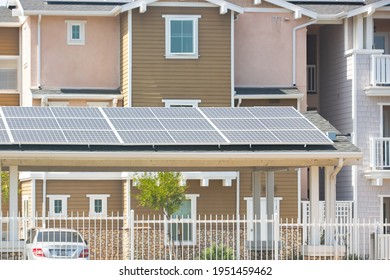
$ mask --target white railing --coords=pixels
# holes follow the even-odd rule
[[[19,57],[17,56],[0,56],[0,90],[11,90],[16,91],[18,88],[18,65]]]
[[[317,80],[316,65],[307,65],[307,92],[316,92],[317,90]]]
[[[269,220],[249,220],[245,217],[223,216],[200,216],[195,219],[179,219],[168,221],[162,216],[134,216],[133,211],[131,217],[125,217],[119,214],[108,217],[92,218],[82,215],[71,215],[65,218],[0,218],[3,230],[7,231],[9,223],[17,221],[19,228],[19,240],[0,240],[0,259],[23,259],[25,255],[24,242],[20,239],[29,237],[26,233],[28,229],[41,227],[63,229],[67,228],[77,230],[88,242],[90,260],[158,260],[177,259],[181,260],[212,259],[270,260],[321,259],[390,259],[390,234],[382,234],[390,225],[376,222],[355,220],[341,223],[337,221],[330,223],[321,222],[315,223],[301,223],[291,220],[282,220],[277,218]],[[263,238],[261,226],[267,224],[267,236]],[[251,241],[247,239],[249,230],[254,237]],[[196,231],[188,230],[189,226]]]
[[[390,55],[372,55],[371,58],[371,85],[374,86],[390,86]]]
[[[336,221],[339,223],[347,223],[351,221],[353,216],[353,201],[336,201],[336,211],[335,209]],[[308,223],[310,223],[310,201],[303,201],[301,202],[302,216],[302,221]],[[320,201],[319,204],[320,222],[324,223],[326,221],[325,218],[325,201]]]
[[[372,170],[380,170],[389,169],[390,167],[390,138],[371,138],[370,141],[370,166]]]

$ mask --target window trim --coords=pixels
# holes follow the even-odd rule
[[[201,15],[162,15],[163,18],[165,18],[165,59],[199,59],[199,40],[198,32],[199,34],[198,27],[198,19],[201,18]],[[171,53],[171,42],[170,38],[171,32],[170,24],[172,20],[193,20],[193,53]]]
[[[67,25],[67,45],[85,45],[85,26],[87,21],[83,20],[65,20],[65,22]],[[76,25],[80,26],[80,39],[72,39],[72,26],[74,26]]]
[[[89,198],[89,216],[92,217],[107,217],[108,215],[108,203],[107,199],[111,196],[108,194],[87,194],[86,197]],[[102,213],[96,213],[95,210],[94,204],[95,200],[102,200]]]
[[[165,107],[171,107],[176,105],[179,106],[184,106],[198,107],[199,103],[201,103],[201,100],[199,99],[189,100],[191,99],[162,99],[162,102],[165,103]]]
[[[67,217],[67,210],[68,212],[67,205],[67,199],[71,197],[70,195],[47,195],[47,198],[49,198],[49,217]],[[55,205],[55,201],[57,200],[61,200],[62,202],[62,212],[58,214],[54,212]]]
[[[192,225],[192,240],[190,241],[184,241],[180,243],[179,241],[174,241],[173,244],[176,245],[196,245],[197,237],[196,235],[197,231],[197,222],[196,224],[197,218],[197,198],[201,195],[197,194],[186,194],[186,200],[190,200],[191,204],[191,218],[187,219],[181,219],[180,222],[183,223],[191,223]],[[164,243],[166,246],[169,245],[167,232],[168,226],[168,222],[165,217],[164,230]],[[171,218],[169,222],[174,222],[173,223],[178,221],[178,219]]]

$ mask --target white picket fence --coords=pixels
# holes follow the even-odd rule
[[[327,259],[390,259],[390,234],[384,234],[385,230],[390,224],[385,224],[374,221],[363,221],[355,220],[341,223],[337,222],[301,223],[290,220],[281,220],[277,218],[270,220],[247,219],[246,217],[222,216],[200,216],[195,219],[182,218],[168,221],[161,216],[134,216],[126,217],[118,214],[107,217],[92,218],[79,214],[66,217],[48,218],[37,217],[33,218],[19,218],[0,217],[2,228],[0,243],[0,259],[24,259],[24,240],[27,229],[35,227],[58,228],[69,228],[77,230],[88,242],[91,260],[124,260],[128,259],[143,260],[160,260],[175,259],[184,260],[207,259],[274,260]],[[18,224],[18,240],[13,240],[9,233],[11,221],[16,220]]]

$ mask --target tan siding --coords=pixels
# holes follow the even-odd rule
[[[295,99],[256,99],[248,99],[246,100],[242,100],[240,107],[244,107],[263,106],[292,106],[296,108],[297,108],[297,100]],[[238,101],[236,99],[235,103],[237,104]]]
[[[19,106],[20,95],[18,94],[0,94],[0,106]]]
[[[163,106],[162,99],[201,99],[200,106],[230,106],[230,98],[231,90],[230,86],[231,70],[230,45],[230,14],[220,15],[218,8],[186,8],[164,7],[148,7],[148,12],[144,14],[137,13],[133,14],[133,95],[133,106]],[[165,19],[161,16],[166,15],[185,14],[202,15],[199,21],[199,59],[165,59]]]
[[[0,27],[0,55],[19,55],[19,28],[4,27]]]
[[[129,62],[128,49],[129,51],[128,44],[128,35],[129,37],[128,30],[128,12],[120,14],[120,49],[120,85],[121,91],[124,97],[123,104],[126,108],[127,107],[129,103],[128,97],[129,99],[128,92],[128,81],[129,83],[128,74],[128,68]]]

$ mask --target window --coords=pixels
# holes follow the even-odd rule
[[[191,59],[198,59],[198,19],[202,16],[198,15],[162,15],[165,19],[165,27],[166,45],[165,58]]]
[[[180,100],[166,99],[161,100],[165,103],[165,107],[198,107],[198,104],[202,101],[200,100]]]
[[[46,195],[49,199],[49,217],[66,217],[67,215],[67,199],[70,198],[70,195]]]
[[[96,217],[96,216],[101,217],[106,217],[107,215],[107,198],[111,196],[107,194],[95,194],[86,196],[89,198],[89,216]]]
[[[169,230],[172,239],[175,244],[190,245],[196,245],[196,230],[197,202],[197,198],[200,196],[196,194],[190,194],[186,196],[186,200],[184,200],[179,210],[173,214],[169,223],[167,222],[165,227],[166,235],[165,244],[168,245],[167,230]]]
[[[85,45],[85,27],[86,21],[85,21],[66,20],[68,21],[64,21],[67,23],[67,44],[70,45]]]

